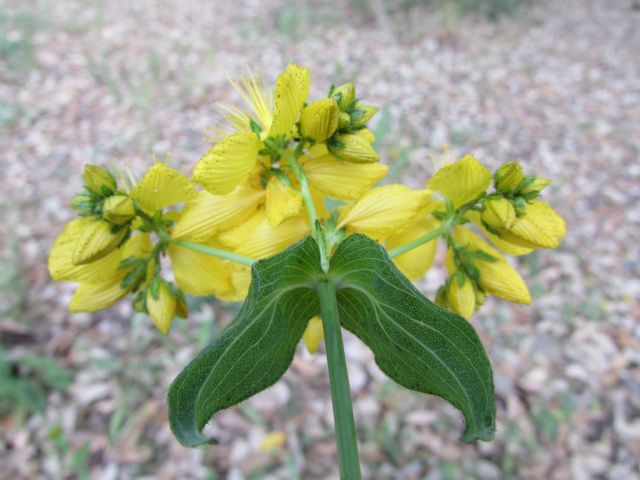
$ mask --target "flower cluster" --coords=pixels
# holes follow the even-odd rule
[[[53,279],[79,282],[70,306],[71,311],[92,311],[108,307],[133,292],[135,310],[148,313],[160,332],[169,333],[174,317],[187,317],[185,295],[210,296],[232,301],[245,299],[251,278],[250,266],[254,261],[275,255],[308,235],[321,239],[329,257],[333,248],[347,235],[360,232],[384,244],[400,270],[412,281],[424,276],[435,260],[437,238],[443,238],[447,246],[446,267],[450,276],[437,294],[437,302],[468,318],[489,293],[513,302],[527,303],[531,300],[524,282],[499,251],[519,256],[538,248],[556,248],[565,232],[564,220],[547,205],[537,199],[548,180],[524,174],[519,163],[506,163],[493,175],[471,155],[438,170],[421,191],[399,185],[375,186],[388,174],[373,146],[375,138],[366,125],[379,109],[358,100],[353,83],[330,88],[327,98],[309,101],[310,77],[308,69],[291,64],[278,77],[272,94],[263,89],[262,81],[251,73],[238,83],[232,82],[247,103],[247,110],[222,106],[226,127],[219,131],[212,146],[194,166],[191,180],[163,163],[154,164],[135,185],[119,185],[107,170],[88,164],[84,174],[85,191],[72,201],[81,218],[69,222],[55,241],[48,263]],[[311,320],[304,338],[310,351],[315,350],[322,338],[322,323],[317,319]]]

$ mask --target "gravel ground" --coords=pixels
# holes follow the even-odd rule
[[[268,391],[218,416],[214,423],[222,444],[192,451],[179,446],[167,427],[165,396],[168,384],[187,361],[232,315],[236,307],[206,300],[193,303],[194,315],[167,339],[159,337],[147,319],[133,314],[125,302],[104,313],[71,315],[66,310],[73,286],[52,283],[45,268],[48,249],[64,222],[71,218],[70,199],[80,188],[82,164],[124,165],[140,174],[155,155],[167,157],[186,174],[205,148],[205,131],[216,122],[214,101],[239,101],[224,78],[242,73],[245,63],[261,69],[270,81],[289,60],[312,69],[312,94],[322,95],[330,83],[355,79],[360,97],[385,107],[376,124],[381,153],[400,180],[421,187],[447,144],[455,156],[470,151],[493,168],[503,161],[521,159],[529,171],[555,179],[546,197],[568,220],[569,232],[561,248],[518,260],[535,299],[531,308],[490,301],[473,319],[493,360],[499,408],[495,442],[460,445],[461,418],[444,402],[403,390],[385,379],[362,344],[348,336],[346,345],[365,475],[369,479],[640,479],[640,6],[632,1],[573,0],[539,3],[522,14],[494,23],[479,17],[455,17],[415,1],[396,7],[379,1],[323,2],[241,0],[226,2],[140,0],[131,2],[0,1],[0,312],[0,333],[12,359],[31,351],[47,355],[74,373],[68,389],[50,392],[46,411],[32,416],[12,415],[0,419],[0,478],[23,479],[80,478],[103,479],[155,478],[234,479],[337,478],[329,389],[324,356],[300,352],[284,379]],[[262,436],[274,430],[287,432],[287,443],[280,451],[265,453],[258,448]],[[431,295],[444,275],[438,267],[420,285]]]

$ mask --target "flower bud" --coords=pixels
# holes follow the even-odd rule
[[[520,192],[523,196],[524,195],[535,192],[540,192],[552,182],[548,179],[543,177],[535,177],[535,179],[530,183],[522,188]]]
[[[373,163],[379,161],[379,156],[367,140],[357,135],[345,134],[337,136],[338,145],[334,147],[330,147],[331,152],[340,159],[355,163]]]
[[[114,226],[109,222],[102,220],[94,220],[88,222],[76,241],[72,257],[72,263],[75,265],[82,265],[90,263],[103,257],[115,250],[127,234],[127,228],[121,228],[113,233]]]
[[[338,124],[338,128],[342,130],[342,129],[347,128],[350,124],[351,120],[350,115],[344,112],[340,112],[339,117]]]
[[[177,304],[176,300],[169,291],[164,281],[160,281],[157,289],[151,288],[147,288],[146,301],[147,309],[152,321],[159,331],[165,335],[169,333],[176,311]]]
[[[566,225],[564,219],[551,207],[545,203],[537,201],[526,204],[524,215],[517,217],[512,227],[508,230],[500,232],[500,238],[519,246],[531,248],[557,248],[566,233]]]
[[[495,229],[510,229],[513,225],[516,219],[516,212],[511,201],[503,197],[497,198],[488,198],[485,202],[485,207],[481,217],[486,224]]]
[[[111,195],[117,188],[116,181],[109,171],[95,165],[87,164],[85,167],[83,174],[83,178],[87,189],[96,194],[105,197]]]
[[[316,352],[318,348],[324,337],[322,321],[320,316],[315,316],[309,320],[303,336],[303,339],[308,352],[312,354]]]
[[[126,195],[115,195],[107,198],[103,204],[103,218],[116,225],[122,225],[126,223],[135,216],[135,209],[133,200]]]
[[[317,142],[323,142],[335,132],[338,127],[338,119],[340,111],[336,102],[331,99],[326,98],[315,101],[306,107],[305,107],[300,116],[300,127],[302,135],[306,138],[309,138]]]
[[[88,195],[76,195],[73,199],[71,205],[73,209],[75,209],[78,214],[82,216],[88,216],[93,214],[93,210],[94,204],[92,198]]]
[[[475,311],[476,299],[476,295],[471,280],[458,272],[451,280],[447,292],[447,301],[449,306],[452,311],[460,315],[466,319],[469,319]],[[464,280],[461,285],[459,279],[461,275]]]
[[[514,192],[524,177],[522,166],[517,162],[508,162],[499,167],[494,176],[494,184],[497,191],[502,191],[510,190]]]
[[[357,102],[354,109],[351,113],[351,121],[352,125],[357,126],[367,125],[366,124],[379,110],[379,108],[374,106],[368,105],[361,102]]]
[[[339,108],[343,111],[347,111],[355,99],[355,85],[350,82],[337,87],[333,92],[332,97],[337,101]]]

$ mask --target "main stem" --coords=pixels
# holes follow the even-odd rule
[[[360,480],[361,476],[355,426],[346,364],[337,307],[336,290],[335,284],[330,281],[326,280],[319,283],[318,290],[330,381],[338,451],[339,464],[341,479],[346,480]]]

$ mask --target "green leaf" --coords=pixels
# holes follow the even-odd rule
[[[377,364],[389,377],[405,387],[424,393],[436,395],[446,400],[462,412],[467,425],[462,441],[491,440],[495,430],[495,399],[492,372],[488,358],[475,331],[465,319],[435,305],[421,294],[398,270],[380,245],[363,235],[352,235],[340,244],[331,262],[330,274],[337,285],[337,299],[341,325],[351,331],[373,350]]]
[[[210,419],[219,411],[234,405],[274,384],[284,373],[290,365],[297,345],[303,334],[309,319],[319,313],[318,297],[313,285],[323,276],[317,244],[309,237],[274,257],[257,262],[253,267],[251,286],[246,300],[234,321],[180,373],[171,386],[168,395],[169,421],[173,432],[183,445],[192,447],[217,441],[204,436],[201,432]]]

